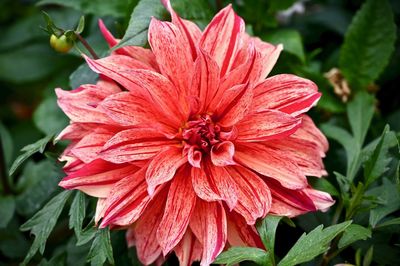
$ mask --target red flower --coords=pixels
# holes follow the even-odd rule
[[[62,157],[67,163],[65,167],[66,176],[59,184],[66,189],[77,189],[98,198],[96,221],[101,220],[100,226],[128,227],[127,243],[136,245],[139,258],[146,265],[174,251],[183,266],[200,259],[202,265],[209,265],[227,245],[262,246],[254,225],[256,220],[270,214],[294,216],[310,211],[325,210],[334,203],[327,193],[314,190],[308,184],[306,175],[319,177],[326,174],[321,158],[329,147],[327,141],[308,116],[304,115],[320,98],[316,85],[309,80],[286,74],[266,78],[282,50],[282,45],[274,46],[244,33],[244,22],[229,6],[220,11],[202,32],[195,24],[179,17],[170,6],[169,1],[163,0],[164,4],[171,13],[172,22],[164,22],[153,18],[149,27],[149,41],[151,49],[130,46],[118,49],[110,56],[97,60],[85,57],[90,67],[102,77],[98,85],[84,85],[73,91],[56,90],[59,105],[71,120],[71,124],[58,137],[72,141]],[[111,47],[118,43],[100,21],[101,30]]]

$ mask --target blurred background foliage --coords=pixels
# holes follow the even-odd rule
[[[173,6],[182,17],[195,21],[200,27],[204,27],[218,10],[230,3],[246,23],[248,32],[274,44],[283,43],[285,48],[272,74],[281,73],[293,73],[310,79],[317,83],[323,96],[317,107],[312,110],[311,115],[333,141],[325,162],[329,173],[328,181],[312,180],[315,187],[329,192],[337,198],[337,204],[330,212],[305,215],[295,220],[296,229],[284,223],[278,228],[276,242],[276,256],[282,258],[303,232],[308,232],[319,225],[352,219],[369,231],[352,237],[368,240],[355,242],[328,263],[347,262],[359,265],[363,264],[400,265],[400,231],[398,218],[400,206],[398,170],[399,160],[397,141],[400,129],[400,45],[399,37],[400,1],[369,1],[367,8],[364,0],[314,0],[306,1],[284,0],[181,0],[174,0]],[[111,1],[91,0],[0,0],[0,134],[1,138],[0,231],[0,265],[18,265],[25,257],[34,238],[27,232],[21,232],[19,228],[61,190],[57,185],[63,173],[56,159],[63,147],[63,143],[55,145],[48,142],[67,125],[68,119],[57,106],[54,88],[73,89],[81,84],[94,81],[97,77],[86,66],[76,49],[64,55],[53,51],[49,44],[49,36],[39,27],[45,25],[41,11],[46,10],[60,28],[69,29],[76,26],[81,15],[85,15],[86,25],[83,36],[100,56],[110,52],[98,29],[98,19],[102,18],[111,31],[127,45],[146,45],[146,30],[150,16],[169,18],[157,0],[115,0]],[[68,214],[68,207],[60,214],[59,220],[41,240],[29,222],[22,227],[25,231],[31,229],[40,243],[32,255],[31,265],[84,265],[88,258],[94,266],[113,261],[108,255],[107,232],[91,230],[94,201],[76,192],[73,199],[67,195],[53,206],[72,205]],[[111,241],[116,265],[139,265],[134,252],[125,247],[124,232],[112,232]],[[325,75],[333,68],[339,68],[349,83],[350,92],[335,92]],[[36,143],[26,148],[10,175],[9,171],[23,146]],[[355,14],[364,5],[367,14],[356,21]],[[35,253],[48,240],[43,256]],[[170,258],[167,262],[173,266],[177,259]],[[343,133],[343,129],[350,129],[352,133]],[[323,263],[323,258],[311,264]],[[68,230],[68,225],[79,233]],[[81,245],[76,247],[77,237]],[[355,29],[349,30],[350,23]],[[353,162],[354,168],[349,170]]]

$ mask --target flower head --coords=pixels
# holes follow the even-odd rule
[[[163,0],[164,4],[171,14],[172,22],[165,22],[152,18],[148,36],[151,49],[129,46],[117,49],[110,56],[96,60],[84,57],[92,70],[100,74],[100,81],[95,85],[84,85],[72,91],[56,90],[59,105],[72,121],[58,138],[72,140],[61,159],[68,161],[64,169],[67,175],[59,184],[66,189],[78,189],[98,199],[95,221],[100,223],[100,227],[128,227],[127,244],[136,246],[139,258],[145,264],[150,264],[174,251],[183,266],[197,260],[207,266],[228,246],[262,246],[254,225],[256,220],[270,214],[294,216],[311,211],[327,209],[334,202],[328,194],[311,188],[306,180],[307,175],[320,177],[326,173],[321,159],[328,148],[326,139],[305,113],[321,98],[316,85],[307,79],[285,74],[266,78],[279,57],[282,47],[266,43],[245,33],[243,20],[229,6],[220,11],[202,32],[194,23],[178,17],[167,0]],[[115,46],[118,42],[100,21],[100,28],[110,46]]]

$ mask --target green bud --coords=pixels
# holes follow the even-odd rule
[[[67,53],[74,45],[75,44],[64,35],[60,35],[62,36],[58,37],[54,34],[52,34],[50,38],[50,46],[56,51],[62,53]]]

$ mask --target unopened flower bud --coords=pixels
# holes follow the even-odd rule
[[[52,34],[50,38],[50,46],[56,51],[62,53],[67,53],[73,46],[74,45],[72,41],[68,40],[68,39],[65,35],[61,35],[60,37],[55,36],[57,35]]]

